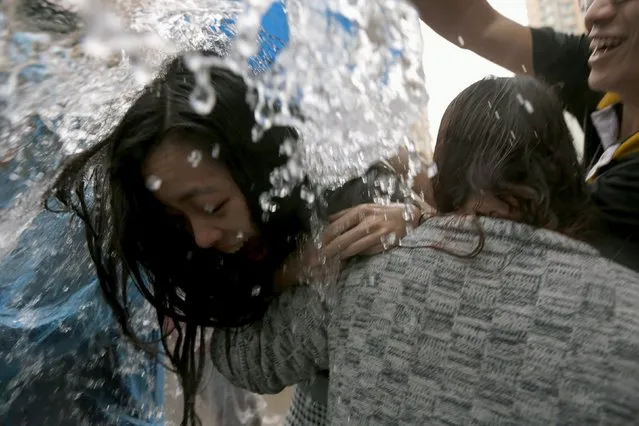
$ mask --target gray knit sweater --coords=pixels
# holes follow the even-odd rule
[[[352,264],[323,298],[311,287],[298,287],[284,293],[269,309],[262,321],[239,330],[217,331],[212,341],[212,360],[221,373],[237,385],[261,393],[272,393],[313,376],[316,370],[330,368],[329,413],[331,424],[418,425],[639,425],[639,275],[600,256],[593,248],[558,234],[507,221],[485,218],[479,220],[485,235],[485,247],[475,259],[463,259],[433,248],[407,248],[434,245],[459,253],[470,253],[478,242],[478,232],[469,219],[437,218],[429,220],[404,241],[402,248]]]

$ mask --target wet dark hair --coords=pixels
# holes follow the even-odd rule
[[[448,107],[442,119],[434,155],[438,171],[432,181],[435,204],[439,214],[452,214],[466,208],[469,202],[477,202],[478,208],[485,193],[494,197],[509,207],[508,218],[537,227],[553,230],[581,240],[590,238],[597,229],[597,215],[589,197],[582,167],[579,163],[572,136],[565,122],[561,103],[550,89],[534,78],[525,75],[505,78],[489,78],[476,82],[461,92]],[[478,216],[487,212],[475,211]]]
[[[211,113],[201,116],[193,110],[189,98],[196,87],[195,79],[181,55],[168,63],[163,73],[144,89],[113,131],[98,145],[74,158],[67,164],[53,190],[55,197],[76,213],[84,221],[88,245],[104,295],[126,335],[136,338],[129,324],[130,315],[127,294],[127,283],[134,282],[155,309],[161,326],[168,317],[175,322],[177,341],[173,349],[163,337],[165,349],[180,377],[184,391],[184,425],[198,424],[194,409],[194,399],[200,383],[206,351],[202,327],[238,327],[261,317],[274,292],[272,277],[276,269],[295,248],[297,236],[309,230],[307,206],[300,199],[299,190],[279,202],[279,209],[264,219],[259,196],[270,189],[270,172],[287,162],[288,157],[281,153],[280,145],[286,141],[296,141],[298,136],[293,128],[273,127],[265,131],[257,143],[252,141],[252,130],[255,124],[254,110],[247,102],[247,96],[252,94],[241,77],[221,68],[211,67],[208,73],[216,95],[216,105]],[[268,250],[265,258],[258,262],[210,249],[199,249],[191,235],[170,216],[147,188],[141,172],[141,165],[150,152],[161,143],[169,132],[177,132],[191,142],[219,150],[218,159],[226,165],[232,177],[246,198],[252,217]]]

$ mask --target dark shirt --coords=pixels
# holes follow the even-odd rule
[[[588,63],[590,52],[587,35],[570,35],[557,32],[550,28],[532,29],[533,49],[533,63],[535,74],[556,90],[566,109],[580,121],[585,134],[584,147],[584,166],[590,169],[603,153],[601,140],[590,115],[595,111],[605,94],[591,90],[588,85],[589,68]],[[598,206],[606,232],[595,244],[603,254],[635,270],[639,270],[639,151],[614,159],[600,169],[596,176],[589,184],[593,201]],[[616,106],[618,117],[621,117],[622,102]]]

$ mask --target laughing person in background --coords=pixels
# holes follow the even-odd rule
[[[639,0],[581,0],[588,34],[580,35],[563,34],[550,28],[532,28],[520,25],[498,13],[484,0],[413,0],[424,22],[453,44],[462,40],[465,48],[516,73],[533,75],[553,86],[557,91],[566,109],[581,121],[585,134],[584,164],[591,194],[603,217],[608,231],[596,245],[603,255],[639,271],[639,24]]]

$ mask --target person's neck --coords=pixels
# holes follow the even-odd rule
[[[620,133],[620,139],[624,140],[639,132],[639,94],[636,95],[631,97],[631,96],[622,97],[623,105],[623,110]]]
[[[464,215],[469,214],[492,217],[498,218],[515,220],[518,216],[516,213],[514,213],[509,205],[490,194],[483,194],[480,196],[469,199],[458,213]]]

